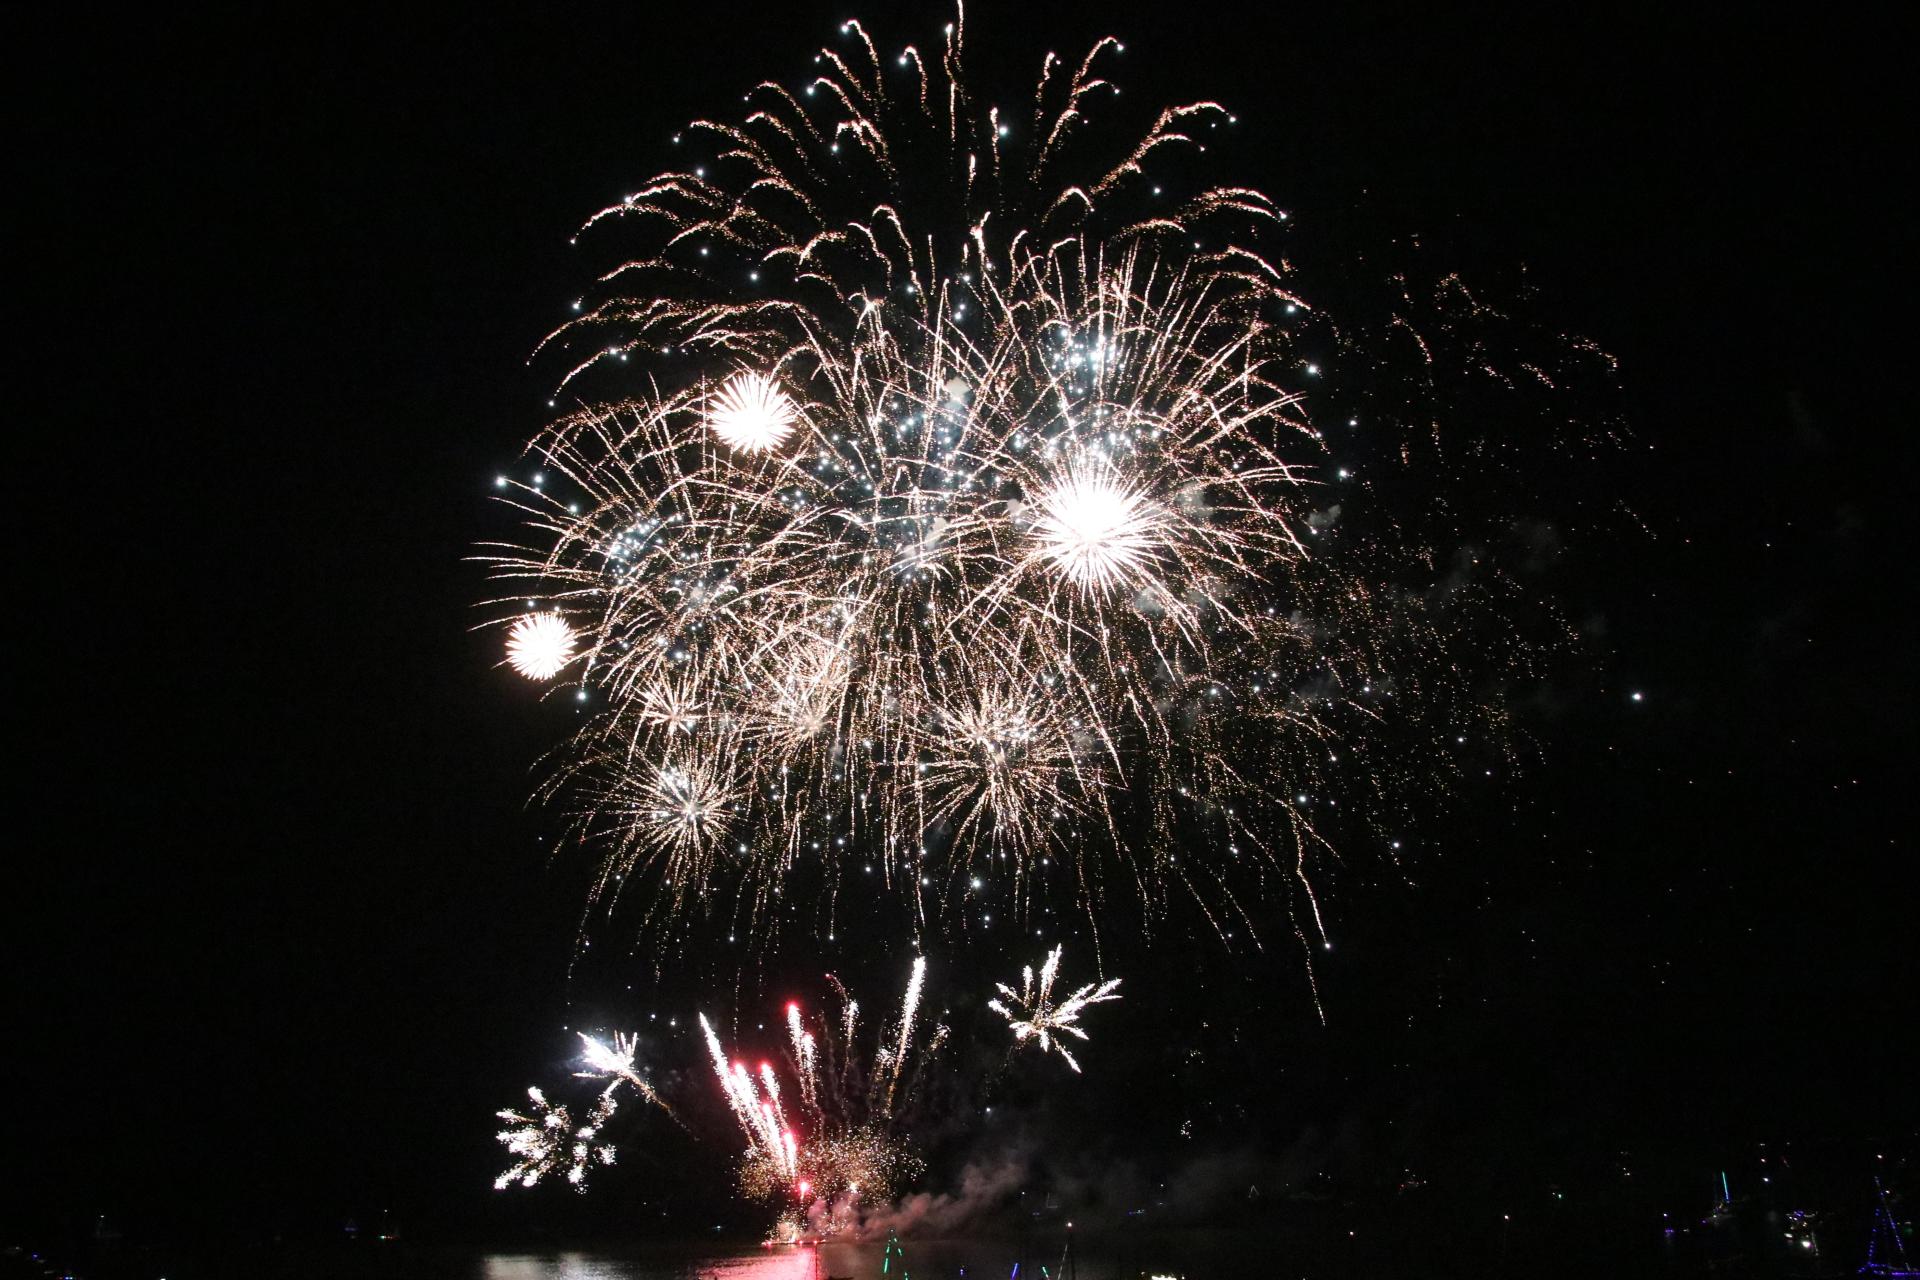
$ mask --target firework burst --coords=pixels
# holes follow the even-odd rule
[[[704,1014],[700,1025],[715,1077],[746,1142],[739,1173],[740,1190],[748,1198],[764,1202],[832,1203],[850,1195],[889,1200],[925,1169],[910,1147],[905,1132],[923,1075],[948,1035],[944,1024],[923,1030],[919,1013],[927,962],[916,958],[895,1024],[877,1030],[874,1049],[864,1053],[857,1044],[858,1006],[836,982],[839,1010],[810,1022],[796,1001],[786,1006],[787,1028],[791,1052],[786,1064],[792,1081],[795,1107],[790,1112],[778,1070],[764,1060],[755,1071],[729,1055]]]
[[[531,680],[546,681],[558,674],[575,656],[579,638],[564,618],[551,612],[524,616],[513,624],[509,632],[507,644],[507,661],[517,672]]]
[[[767,946],[784,918],[829,935],[846,880],[866,876],[902,903],[913,928],[977,929],[1069,905],[1095,926],[1130,899],[1148,928],[1181,906],[1224,939],[1261,938],[1265,904],[1283,897],[1300,942],[1328,945],[1314,884],[1332,849],[1322,826],[1342,799],[1361,824],[1391,784],[1431,795],[1447,766],[1407,779],[1387,759],[1442,759],[1384,742],[1439,743],[1502,719],[1463,658],[1447,593],[1402,587],[1364,538],[1342,539],[1325,442],[1301,406],[1324,343],[1283,262],[1260,251],[1287,215],[1260,191],[1220,184],[1163,197],[1154,166],[1235,123],[1215,102],[1166,109],[1135,135],[1095,121],[1119,110],[1103,68],[1120,46],[1104,39],[1077,65],[1045,58],[1029,116],[1000,111],[967,85],[963,16],[935,55],[884,59],[857,22],[801,88],[759,84],[740,122],[698,121],[674,141],[693,155],[587,221],[595,241],[621,253],[544,348],[573,403],[531,446],[549,483],[504,486],[527,532],[487,554],[513,598],[577,633],[583,681],[599,708],[563,752],[546,788],[607,857],[601,890],[639,889],[647,928],[680,935],[719,921]],[[1391,563],[1432,575],[1432,554]]]
[[[620,1083],[631,1087],[643,1100],[672,1114],[671,1109],[648,1081],[639,1074],[636,1065],[638,1037],[630,1034],[616,1033],[610,1044],[583,1033],[578,1033],[583,1046],[582,1061],[585,1070],[575,1073],[582,1078],[601,1079],[609,1082],[604,1094],[612,1094]]]
[[[799,415],[796,405],[773,380],[760,374],[748,372],[736,375],[711,397],[707,412],[707,425],[716,439],[731,449],[744,453],[769,453],[783,444],[793,432]]]
[[[598,1095],[586,1119],[577,1124],[566,1106],[550,1103],[538,1087],[528,1088],[529,1112],[504,1109],[497,1116],[509,1125],[496,1136],[514,1159],[510,1167],[496,1178],[494,1187],[501,1191],[515,1184],[530,1188],[549,1176],[558,1176],[584,1192],[587,1172],[595,1165],[612,1165],[615,1161],[615,1146],[603,1140],[602,1131],[618,1106],[610,1091]]]
[[[637,1037],[617,1034],[609,1044],[583,1033],[579,1035],[583,1048],[581,1077],[606,1081],[583,1121],[576,1122],[567,1106],[550,1102],[538,1087],[528,1088],[529,1111],[505,1109],[496,1114],[509,1126],[496,1134],[514,1161],[493,1183],[497,1191],[517,1184],[529,1188],[549,1177],[560,1177],[583,1192],[587,1175],[593,1167],[614,1165],[617,1150],[604,1131],[618,1109],[620,1087],[627,1086],[645,1101],[672,1114],[671,1109],[636,1067]]]
[[[990,999],[987,1007],[1008,1020],[1016,1045],[1033,1038],[1043,1053],[1051,1049],[1059,1054],[1073,1071],[1080,1073],[1080,1065],[1060,1038],[1063,1034],[1085,1042],[1089,1035],[1077,1025],[1080,1015],[1090,1005],[1119,999],[1120,978],[1084,986],[1056,1002],[1052,991],[1065,947],[1057,946],[1047,955],[1037,978],[1031,966],[1024,968],[1019,992],[1004,984],[995,984],[1002,998]]]
[[[1141,489],[1129,487],[1120,470],[1102,461],[1081,464],[1058,479],[1040,497],[1041,514],[1033,525],[1036,550],[1067,580],[1088,591],[1107,591],[1132,583],[1151,587],[1153,560],[1164,547],[1162,523]]]

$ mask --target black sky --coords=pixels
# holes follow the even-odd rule
[[[3,1089],[8,1164],[35,1176],[8,1210],[23,1222],[108,1208],[408,1204],[416,1213],[476,1216],[492,1165],[489,1113],[561,1055],[580,867],[546,864],[523,796],[553,726],[468,630],[482,578],[462,557],[492,527],[485,489],[542,418],[547,380],[523,361],[584,278],[566,240],[581,218],[663,163],[666,134],[766,76],[793,74],[843,14],[806,3],[431,20],[313,10],[78,19],[22,6],[6,11],[14,377],[13,654]],[[1608,657],[1571,702],[1529,726],[1544,747],[1523,806],[1455,825],[1412,891],[1362,882],[1342,892],[1322,1029],[1282,954],[1262,970],[1291,1078],[1256,1124],[1277,1143],[1313,1122],[1416,1123],[1494,1149],[1550,1124],[1567,1150],[1911,1131],[1915,966],[1912,359],[1894,341],[1910,268],[1912,148],[1890,31],[1801,9],[1721,18],[1517,6],[1501,14],[1279,5],[1250,20],[1191,6],[1063,6],[1040,20],[985,4],[969,11],[980,57],[1078,47],[1110,29],[1129,40],[1128,93],[1223,99],[1246,120],[1233,165],[1296,212],[1293,252],[1393,229],[1439,236],[1469,265],[1529,268],[1546,322],[1590,335],[1619,357],[1637,454],[1628,479],[1650,533],[1579,548],[1578,605],[1606,617]],[[945,16],[933,8],[872,24],[925,42]]]

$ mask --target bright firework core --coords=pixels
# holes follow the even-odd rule
[[[515,623],[508,634],[507,659],[514,670],[530,679],[544,681],[556,675],[575,655],[577,636],[565,619],[554,613],[538,613],[525,616]]]
[[[708,406],[707,423],[715,437],[728,447],[744,453],[769,452],[783,444],[794,431],[798,416],[796,405],[774,380],[757,373],[747,372],[734,377],[712,396]]]
[[[1041,515],[1034,525],[1034,534],[1048,560],[1064,577],[1083,589],[1105,591],[1142,580],[1160,541],[1158,525],[1149,502],[1139,489],[1129,489],[1112,468],[1089,466],[1062,479],[1040,497]]]

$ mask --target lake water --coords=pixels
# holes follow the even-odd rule
[[[578,1252],[488,1255],[480,1260],[474,1280],[813,1280],[830,1276],[850,1276],[862,1280],[879,1280],[883,1258],[883,1243],[832,1243],[813,1247],[666,1249],[617,1254]],[[1022,1244],[1012,1241],[913,1241],[906,1246],[905,1270],[912,1280],[992,1280],[1049,1280],[1060,1275],[1061,1240]],[[1073,1274],[1080,1280],[1115,1280],[1135,1277],[1163,1261],[1137,1252],[1130,1258],[1106,1249],[1077,1249]],[[1208,1275],[1182,1267],[1170,1274]]]

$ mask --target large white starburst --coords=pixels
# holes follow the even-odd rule
[[[1140,489],[1128,485],[1110,465],[1076,466],[1039,497],[1040,514],[1032,527],[1042,555],[1067,579],[1083,589],[1102,591],[1143,579],[1159,542],[1162,522],[1149,498]]]
[[[576,656],[577,636],[566,620],[557,614],[548,612],[526,615],[515,622],[509,632],[507,644],[507,661],[514,670],[527,678],[540,681],[551,679]]]
[[[707,409],[707,423],[714,436],[731,449],[749,453],[769,452],[784,442],[792,433],[798,421],[798,410],[794,402],[774,380],[760,373],[744,372],[734,376],[710,397]]]

